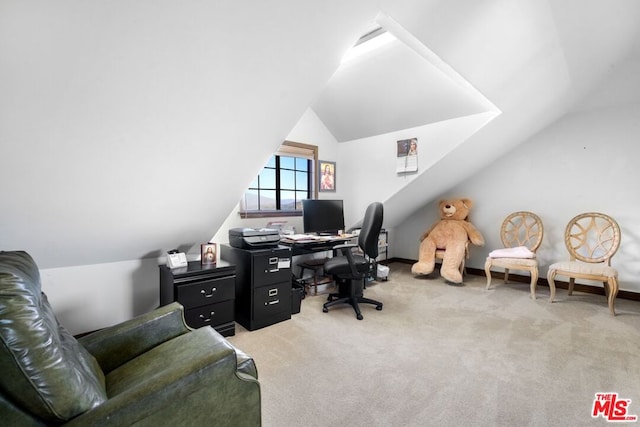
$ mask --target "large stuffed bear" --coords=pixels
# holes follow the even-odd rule
[[[421,237],[418,262],[412,266],[412,273],[416,275],[428,275],[434,270],[436,249],[445,250],[440,273],[445,280],[454,283],[462,283],[462,275],[459,267],[464,260],[467,242],[480,246],[484,245],[484,240],[481,234],[468,220],[469,211],[472,206],[471,200],[465,198],[461,199],[441,200],[439,204],[440,220],[434,224]]]

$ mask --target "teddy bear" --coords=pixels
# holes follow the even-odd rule
[[[466,198],[442,200],[439,203],[440,220],[433,224],[421,237],[418,262],[413,265],[411,270],[414,275],[428,275],[434,270],[436,249],[445,250],[440,273],[445,280],[454,283],[462,283],[462,276],[460,266],[464,259],[468,240],[475,245],[484,246],[484,239],[482,235],[468,220],[469,211],[473,205],[472,201]]]

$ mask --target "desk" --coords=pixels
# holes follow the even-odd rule
[[[327,251],[332,251],[335,246],[349,242],[356,236],[350,235],[343,236],[324,236],[308,240],[300,239],[302,240],[290,240],[286,237],[280,240],[280,245],[291,247],[293,256],[309,254]]]
[[[323,252],[332,252],[336,246],[350,242],[356,236],[348,235],[343,236],[324,236],[306,240],[302,238],[295,240],[290,240],[284,237],[281,241],[280,244],[291,248],[293,257],[315,254]],[[295,263],[300,269],[300,277],[296,279],[302,279],[305,270],[309,270],[313,272],[313,283],[308,286],[313,286],[316,294],[318,285],[326,282],[321,282],[321,272],[326,261],[327,257],[324,259],[316,259]],[[306,293],[306,285],[305,287],[305,295]]]

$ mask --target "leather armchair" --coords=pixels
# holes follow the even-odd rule
[[[260,388],[255,365],[251,358],[233,346],[212,328],[208,327],[192,330],[184,322],[182,305],[174,303],[122,323],[76,339],[58,323],[45,295],[41,292],[38,267],[26,252],[0,252],[0,400],[0,418],[4,425],[20,426],[37,425],[101,426],[150,425],[206,425],[253,426],[261,424]]]

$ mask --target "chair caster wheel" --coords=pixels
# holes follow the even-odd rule
[[[363,320],[363,316],[361,314],[357,314],[356,316],[358,320]]]
[[[323,307],[323,311],[324,313],[328,313],[329,310],[327,309],[329,308]]]
[[[376,306],[376,310],[381,311],[382,309],[382,305],[378,306]]]

